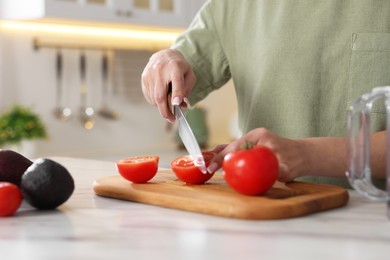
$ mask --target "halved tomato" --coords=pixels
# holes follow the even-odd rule
[[[158,169],[158,165],[160,157],[158,156],[138,156],[136,157],[123,159],[116,162],[116,166],[119,173],[125,179],[135,183],[144,183],[152,179],[156,174]]]
[[[215,173],[208,173],[204,174],[198,167],[194,165],[191,155],[186,155],[175,159],[171,163],[171,167],[177,178],[184,182],[188,184],[202,184],[209,180]],[[215,153],[208,151],[202,152],[207,168],[213,156],[214,158]]]

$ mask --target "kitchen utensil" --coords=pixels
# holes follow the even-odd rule
[[[233,191],[226,183],[222,175],[217,173],[205,184],[201,185],[183,185],[170,170],[159,170],[155,177],[147,183],[139,184],[132,183],[117,175],[99,179],[94,182],[93,189],[97,195],[124,200],[134,201],[158,206],[233,218],[248,219],[278,219],[289,218],[306,215],[339,207],[346,205],[349,197],[347,190],[340,187],[321,184],[300,182],[282,183],[277,182],[268,192],[261,196],[247,196]]]
[[[119,117],[119,113],[109,107],[110,95],[110,89],[108,77],[109,73],[109,60],[108,53],[107,51],[103,53],[102,58],[102,103],[101,107],[98,112],[100,116],[110,119],[118,119]]]
[[[373,184],[371,179],[370,156],[370,112],[374,102],[381,98],[385,98],[385,102],[387,114],[387,151],[390,151],[390,86],[386,86],[375,88],[370,92],[363,95],[353,104],[349,110],[348,124],[349,144],[349,163],[347,172],[347,176],[351,185],[357,192],[374,201],[387,201],[388,205],[387,215],[390,220],[390,152],[387,153],[387,192],[378,188]]]
[[[56,55],[56,85],[57,89],[56,96],[56,106],[54,110],[54,114],[59,120],[64,121],[68,120],[70,118],[71,114],[72,113],[70,108],[68,107],[64,107],[63,104],[63,89],[62,82],[63,66],[62,53],[60,49],[58,49]]]
[[[194,162],[194,165],[198,167],[204,174],[208,174],[203,156],[201,150],[197,141],[187,121],[180,105],[174,105],[173,107],[175,116],[178,123],[178,132],[181,139],[184,145],[192,158]]]
[[[92,107],[88,106],[87,105],[87,98],[88,88],[86,84],[86,60],[85,53],[82,51],[80,55],[80,60],[79,65],[81,82],[80,89],[80,118],[82,122],[85,129],[92,129],[94,126],[95,122],[93,118],[94,111]]]
[[[206,117],[206,110],[199,106],[188,108],[187,109],[183,111],[185,115],[187,122],[190,126],[193,133],[201,149],[207,147],[207,143],[209,138],[209,134]],[[177,143],[179,149],[185,149],[180,137],[176,131],[175,140]]]

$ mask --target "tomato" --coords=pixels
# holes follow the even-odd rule
[[[272,187],[276,180],[278,175],[278,161],[274,153],[266,147],[262,146],[254,146],[253,148],[245,150],[240,150],[227,154],[224,158],[222,166],[224,173],[224,177],[227,183],[233,190],[246,195],[259,195],[264,193]]]
[[[190,155],[186,155],[175,159],[171,163],[171,167],[178,179],[188,184],[202,184],[209,180],[215,173],[208,173],[204,174],[198,167],[194,165],[193,161]],[[215,153],[208,151],[203,151],[202,153],[207,167],[209,164],[211,159],[214,157]]]
[[[123,159],[116,162],[117,169],[120,175],[127,180],[136,183],[144,183],[152,179],[156,174],[158,169],[158,165],[160,157],[158,156],[138,156],[136,157]]]
[[[0,216],[4,217],[5,216],[10,216],[14,214],[20,206],[20,205],[22,201],[22,194],[19,188],[14,184],[7,182],[0,182]]]

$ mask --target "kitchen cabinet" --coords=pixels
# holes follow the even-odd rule
[[[31,0],[27,1],[23,0],[0,0],[0,17],[3,19],[21,20],[78,21],[89,23],[113,23],[123,25],[137,25],[159,27],[187,27],[196,13],[206,0],[106,0]]]

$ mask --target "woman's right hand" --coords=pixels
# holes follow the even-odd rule
[[[179,51],[171,49],[167,49],[158,52],[152,55],[142,74],[142,89],[144,96],[149,103],[157,107],[161,115],[170,122],[174,122],[175,118],[170,109],[167,98],[169,86],[170,82],[172,86],[171,104],[174,105],[189,105],[188,97],[196,80],[195,76],[190,65]]]

